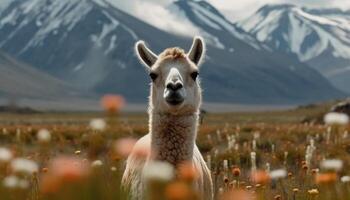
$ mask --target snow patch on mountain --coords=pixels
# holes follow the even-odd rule
[[[294,6],[274,6],[265,6],[252,16],[237,24],[245,30],[255,35],[259,41],[269,43],[273,45],[278,49],[281,48],[279,43],[285,42],[289,45],[289,49],[285,49],[286,51],[290,51],[296,54],[302,62],[308,61],[320,55],[330,47],[334,49],[333,56],[340,57],[346,59],[350,59],[350,26],[345,26],[350,22],[343,18],[337,17],[332,17],[320,16],[310,13],[305,9]],[[311,37],[313,37],[313,42],[309,42]]]

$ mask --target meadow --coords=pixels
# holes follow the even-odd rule
[[[225,113],[221,114],[207,113],[199,129],[197,143],[212,173],[216,198],[226,200],[273,199],[310,200],[312,199],[327,200],[333,199],[342,200],[350,200],[350,146],[349,125],[326,125],[322,123],[306,123],[305,119],[317,118],[324,115],[330,106],[310,106],[288,111],[249,113]],[[104,113],[72,113],[0,114],[0,200],[67,200],[126,199],[127,193],[119,188],[126,158],[136,139],[148,132],[148,121],[146,113],[125,113],[108,112]],[[153,174],[155,183],[150,188],[149,199],[186,200],[199,198],[197,192],[190,189],[191,182],[198,177],[195,171],[185,167],[178,170],[176,180],[162,176],[162,169],[156,169],[158,174]]]

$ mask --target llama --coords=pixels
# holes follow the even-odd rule
[[[144,182],[142,179],[142,170],[147,163],[153,160],[168,162],[176,168],[183,162],[191,162],[199,174],[199,178],[195,181],[194,186],[201,194],[202,199],[213,199],[212,181],[210,172],[199,150],[195,143],[201,102],[202,97],[198,74],[199,67],[203,60],[205,52],[205,45],[203,39],[199,37],[195,37],[191,49],[187,54],[181,49],[176,47],[166,49],[158,56],[151,51],[142,40],[136,43],[136,52],[140,60],[146,67],[152,80],[149,101],[149,134],[143,137],[137,142],[128,158],[122,181],[122,185],[130,191],[132,199],[144,199]],[[137,154],[141,151],[146,151],[147,157],[141,160]]]

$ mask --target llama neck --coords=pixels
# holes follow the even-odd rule
[[[151,144],[152,152],[152,158],[157,160],[166,161],[176,166],[181,163],[192,160],[196,136],[198,120],[198,115],[197,113],[189,115],[180,116],[167,114],[156,114],[151,112],[150,119]]]

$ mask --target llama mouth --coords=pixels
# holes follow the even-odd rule
[[[170,105],[173,106],[177,106],[184,102],[184,98],[179,94],[174,92],[174,93],[171,94],[165,98],[166,102]]]
[[[181,104],[184,100],[183,99],[181,100],[174,99],[172,100],[167,100],[167,103],[172,106],[176,106]]]

